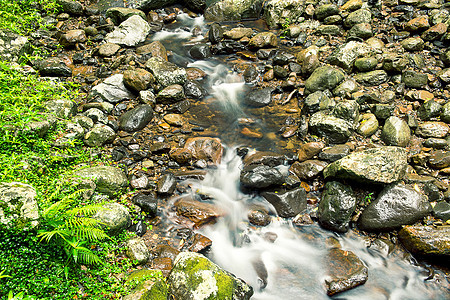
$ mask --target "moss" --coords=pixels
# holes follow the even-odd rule
[[[222,271],[218,271],[214,276],[217,282],[218,290],[217,295],[217,299],[232,299],[234,288],[235,290],[235,283],[233,279],[230,275],[227,274]]]

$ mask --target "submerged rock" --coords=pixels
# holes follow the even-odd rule
[[[169,288],[169,292],[177,299],[195,300],[196,299],[225,299],[248,300],[253,294],[253,289],[244,282],[228,272],[222,269],[200,254],[189,252],[182,252],[175,259],[173,268],[167,280]]]
[[[402,243],[408,250],[417,255],[447,259],[447,261],[450,257],[450,227],[444,226],[435,227],[429,226],[404,226],[399,232],[399,238]]]

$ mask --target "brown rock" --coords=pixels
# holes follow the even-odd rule
[[[137,68],[138,69],[130,70],[126,70],[123,74],[123,81],[126,87],[130,88],[132,90],[139,92],[139,91],[148,89],[151,85],[151,84],[155,82],[155,79],[151,73],[143,69]]]
[[[249,129],[250,128],[244,127],[241,131],[240,133],[245,136],[248,137],[253,138],[257,138],[259,139],[263,137],[263,134],[257,131]]]
[[[178,163],[182,165],[188,164],[192,160],[193,156],[192,152],[188,149],[182,148],[175,148],[170,151],[169,156]]]
[[[303,180],[307,180],[312,179],[318,176],[325,168],[328,164],[328,163],[318,160],[306,160],[306,161],[299,163],[301,162],[295,162],[293,163],[289,170],[299,178]]]
[[[146,54],[151,53],[152,57],[159,57],[166,61],[168,60],[167,54],[167,50],[166,49],[161,42],[157,41],[155,41],[151,43],[137,48],[136,51],[137,54]]]
[[[153,259],[152,264],[152,268],[154,269],[161,270],[161,271],[165,277],[167,277],[172,269],[173,265],[173,261],[169,258],[162,258],[158,257],[158,258]]]
[[[433,152],[432,152],[429,158],[429,163],[433,168],[438,169],[442,169],[446,168],[450,166],[450,152],[448,151],[438,150]]]
[[[164,121],[166,121],[169,125],[174,126],[181,126],[185,123],[184,122],[182,115],[178,114],[168,114],[163,117]]]
[[[277,47],[278,43],[277,37],[274,33],[270,32],[261,32],[263,33],[259,33],[250,39],[249,44],[248,42],[249,47],[254,48],[276,47]]]
[[[251,37],[253,33],[253,29],[249,28],[241,27],[237,27],[235,28],[231,28],[233,29],[224,32],[223,34],[225,38],[229,38],[234,40],[238,40],[244,37],[248,37],[249,38]]]
[[[205,78],[207,75],[204,71],[198,68],[194,68],[193,67],[189,68],[186,68],[187,78],[189,80],[199,80]]]
[[[448,26],[444,23],[439,23],[435,25],[426,30],[421,36],[423,40],[430,41],[435,40],[439,38],[446,33]]]
[[[60,44],[64,46],[65,47],[71,47],[77,44],[78,43],[82,43],[86,41],[86,35],[84,30],[70,30],[61,36],[59,40]]]
[[[273,152],[257,151],[258,152],[246,156],[243,161],[244,165],[260,164],[267,165],[273,167],[283,164],[284,160],[284,156]]]
[[[106,44],[102,44],[98,49],[98,55],[105,57],[110,57],[116,54],[117,52],[121,47],[120,45],[112,43],[104,43]]]
[[[299,151],[297,152],[298,156],[298,161],[301,162],[305,161],[312,158],[313,157],[319,153],[325,146],[326,145],[322,142],[311,142],[301,145]]]
[[[186,142],[184,148],[190,151],[195,159],[198,160],[204,159],[207,163],[211,163],[215,165],[219,164],[221,160],[223,152],[223,148],[221,142],[218,138],[202,137],[197,137],[193,138],[189,138]]]
[[[406,99],[410,101],[422,101],[424,102],[435,99],[434,98],[434,94],[425,90],[410,90],[405,96]]]
[[[197,201],[193,200],[188,196],[177,200],[174,204],[178,215],[185,217],[192,221],[195,225],[196,229],[206,224],[214,222],[216,218],[221,216],[224,214],[219,211],[217,207],[211,204]]]
[[[429,28],[430,27],[429,23],[428,16],[423,15],[412,19],[406,23],[404,28],[405,28],[406,31],[414,32],[416,31],[425,30]]]
[[[266,211],[260,210],[253,210],[249,212],[248,212],[247,216],[250,223],[257,226],[267,226],[271,221],[270,217]]]
[[[437,122],[427,121],[429,122],[424,122],[420,124],[419,125],[415,132],[418,135],[425,138],[432,137],[437,138],[441,138],[445,137],[448,133],[450,129],[448,125],[446,123],[442,122]]]
[[[445,257],[443,261],[450,259],[450,227],[446,226],[435,227],[427,226],[404,226],[399,233],[399,238],[405,247],[410,251],[415,254],[424,256]]]
[[[212,241],[208,238],[201,234],[197,233],[195,233],[190,239],[189,243],[192,244],[187,248],[192,252],[198,252],[204,250],[212,245]]]

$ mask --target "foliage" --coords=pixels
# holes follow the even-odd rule
[[[292,23],[290,19],[289,18],[285,18],[285,22],[281,25],[282,27],[281,32],[281,36],[279,37],[283,38],[286,38],[288,33],[288,29],[289,27]]]
[[[373,197],[374,193],[372,192],[367,195],[365,197],[363,202],[367,205],[370,204],[373,199]]]

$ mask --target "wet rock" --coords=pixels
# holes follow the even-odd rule
[[[189,51],[190,56],[195,59],[199,60],[203,60],[209,57],[211,57],[212,54],[211,53],[209,45],[205,44],[198,44],[191,47],[191,49]]]
[[[440,202],[438,202],[433,208],[433,214],[436,218],[440,218],[441,219],[445,222],[449,220],[450,218],[450,205],[448,202],[442,201]]]
[[[341,71],[332,67],[325,66],[315,69],[311,76],[306,80],[305,85],[306,89],[310,92],[323,91],[327,89],[331,90],[335,87],[341,82],[343,81],[344,77],[344,73]]]
[[[309,95],[308,95],[304,101],[304,107],[306,111],[310,113],[314,113],[320,110],[325,110],[327,109],[335,106],[335,102],[328,97],[323,91],[317,91],[313,93]]]
[[[224,31],[222,27],[218,24],[217,23],[213,23],[210,28],[208,32],[208,37],[209,41],[213,44],[217,44],[218,42],[222,40]]]
[[[250,40],[248,44],[250,48],[260,48],[275,47],[278,45],[278,41],[276,35],[270,32],[263,32],[257,34],[253,37]]]
[[[404,246],[410,251],[415,254],[423,256],[442,258],[448,259],[450,255],[450,228],[446,226],[435,227],[427,226],[405,226],[399,233],[399,238]]]
[[[406,93],[405,98],[410,101],[419,101],[424,102],[435,99],[434,98],[434,94],[425,90],[413,90]]]
[[[333,52],[329,57],[328,55],[327,61],[332,64],[342,67],[345,71],[351,71],[356,60],[358,58],[366,56],[372,53],[372,49],[368,44],[361,42],[351,41],[347,43],[340,46],[335,50]]]
[[[68,77],[72,76],[72,70],[65,64],[63,60],[57,57],[49,57],[49,58],[42,60],[33,62],[35,67],[37,68],[41,76],[49,76],[64,77]]]
[[[430,120],[431,118],[439,116],[441,111],[442,106],[438,103],[433,100],[430,100],[421,105],[417,112],[418,117],[422,119],[423,120]]]
[[[205,160],[209,164],[216,165],[220,163],[222,156],[223,152],[223,148],[221,142],[218,138],[202,137],[197,137],[193,138],[189,138],[186,142],[184,148],[185,149],[192,153],[192,157],[198,160]]]
[[[253,294],[253,289],[243,281],[235,277],[230,273],[222,269],[200,254],[189,252],[182,252],[175,259],[173,268],[167,280],[169,288],[169,293],[173,295],[176,299],[230,299],[248,300]]]
[[[70,30],[60,36],[59,40],[60,44],[64,46],[65,47],[70,47],[74,46],[78,43],[83,43],[87,40],[86,35],[84,30],[80,30],[76,29],[77,30]]]
[[[355,60],[354,65],[360,72],[366,72],[374,70],[378,63],[378,60],[374,57],[363,57]]]
[[[422,122],[424,123],[420,123],[415,132],[418,135],[425,138],[431,137],[436,138],[441,138],[446,137],[448,133],[450,128],[449,127],[446,123],[440,122]]]
[[[124,230],[130,226],[131,222],[131,218],[129,213],[126,207],[120,204],[116,203],[107,203],[101,207],[93,217],[102,223],[102,224],[106,229],[108,234],[113,236],[120,234]]]
[[[131,181],[130,179],[130,184],[133,189],[144,189],[148,187],[149,185],[149,180],[147,176],[144,175],[139,177],[133,176],[134,177]],[[140,157],[140,153],[133,152],[132,155],[137,155],[132,157],[135,161],[143,159]]]
[[[0,182],[0,225],[10,229],[30,229],[39,225],[39,213],[38,204],[36,199],[37,195],[36,190],[30,185],[19,182]]]
[[[262,210],[251,210],[247,215],[247,217],[250,223],[257,226],[266,226],[271,223],[271,219],[269,215],[266,211]]]
[[[444,82],[444,83],[448,84],[450,81],[450,68],[448,68],[443,70],[442,70],[437,73],[438,78]]]
[[[112,76],[111,76],[106,79],[101,83],[93,87],[89,96],[90,99],[100,98],[100,102],[102,101],[106,101],[114,104],[119,102],[125,99],[133,99],[134,95],[125,87],[123,80],[123,74],[117,74]]]
[[[259,151],[255,153],[250,155],[249,155],[244,158],[243,162],[245,166],[261,164],[273,167],[284,164],[285,157],[282,155],[276,153]]]
[[[436,149],[447,149],[449,145],[447,141],[448,140],[442,139],[432,138],[428,138],[423,142],[423,146]]]
[[[267,88],[259,89],[253,89],[248,93],[244,99],[244,103],[252,107],[263,107],[269,104],[270,104],[272,97],[271,99],[272,88],[270,87],[265,87]]]
[[[145,70],[140,68],[135,68],[137,69],[128,70],[124,71],[123,76],[123,82],[126,87],[133,91],[138,92],[143,91],[141,90],[146,90],[151,87],[151,85],[155,80],[152,74],[149,72]]]
[[[200,84],[195,81],[189,80],[187,80],[183,87],[184,88],[184,92],[186,97],[196,99],[200,99],[204,97],[207,93],[201,86]]]
[[[424,48],[424,42],[421,38],[417,37],[411,37],[413,38],[408,38],[402,41],[401,44],[404,49],[408,51],[414,52],[415,51],[422,51]]]
[[[167,173],[160,177],[160,178],[157,183],[157,190],[158,194],[167,195],[168,195],[172,194],[175,190],[177,184],[175,176],[171,173]]]
[[[348,290],[365,283],[368,278],[368,269],[360,259],[351,251],[345,251],[337,248],[333,248],[329,250],[327,259],[328,263],[327,270],[328,275],[325,280],[326,289],[329,296]]]
[[[447,32],[448,25],[444,23],[439,23],[435,25],[426,30],[421,36],[423,40],[428,41],[432,41],[438,39]]]
[[[270,186],[274,186],[283,184],[284,180],[284,176],[275,168],[263,165],[250,165],[245,167],[241,172],[240,177],[240,183],[246,187],[258,189],[262,189]]]
[[[185,197],[178,200],[174,203],[178,215],[183,216],[187,218],[193,222],[197,228],[208,223],[215,222],[216,218],[220,217],[223,214],[214,205],[197,201],[192,200]]]
[[[61,6],[62,11],[70,14],[77,15],[82,15],[84,10],[83,11],[83,7],[81,3],[77,1],[65,0],[58,0],[57,3],[58,4]]]
[[[357,38],[365,40],[373,36],[372,27],[369,23],[358,23],[360,24],[355,24],[348,32],[348,37],[351,38]]]
[[[194,12],[199,13],[203,13],[206,7],[206,0],[186,0],[184,2],[188,8]]]
[[[182,126],[185,122],[182,116],[183,115],[177,114],[168,114],[163,117],[164,121],[168,123],[169,125],[174,126]]]
[[[326,183],[324,190],[322,194],[322,198],[319,203],[318,212],[319,223],[325,228],[338,232],[347,232],[349,228],[349,223],[352,215],[356,207],[356,199],[350,186],[345,185],[339,182],[334,181]]]
[[[318,160],[307,160],[303,162],[294,162],[290,168],[290,172],[294,174],[299,178],[303,180],[309,180],[314,178],[318,176],[325,168],[328,164],[328,163]]]
[[[70,100],[66,99],[59,99],[57,100],[51,100],[44,103],[44,110],[49,113],[59,118],[67,119],[75,115],[77,111],[77,107],[76,103]]]
[[[359,228],[368,231],[385,231],[395,229],[405,225],[412,224],[431,213],[431,207],[426,196],[403,184],[397,184],[388,186],[382,190],[376,199],[370,203],[368,207],[364,210],[359,219]]]
[[[365,137],[369,137],[370,136],[376,132],[379,126],[379,123],[375,115],[370,113],[362,114],[360,123],[356,130],[357,132]]]
[[[293,23],[299,22],[303,13],[305,9],[305,2],[301,0],[269,0],[264,6],[264,19],[269,28],[274,28],[281,27],[286,21],[286,19]]]
[[[150,253],[143,239],[142,239],[138,237],[130,239],[126,243],[126,252],[128,257],[134,261],[137,261],[138,264],[145,264],[148,260],[150,256]]]
[[[301,145],[299,150],[297,153],[299,162],[302,162],[312,158],[320,152],[325,146],[325,144],[321,142],[310,142]]]
[[[372,71],[363,73],[359,73],[354,76],[354,78],[357,82],[367,86],[376,86],[381,84],[387,81],[388,77],[387,73],[383,70],[376,70]]]
[[[408,64],[408,59],[395,53],[389,53],[384,56],[383,63],[383,69],[388,72],[402,72]]]
[[[119,119],[119,129],[129,132],[134,132],[142,129],[152,120],[153,116],[153,108],[149,105],[144,104],[136,107],[124,113]]]
[[[326,112],[320,111],[311,116],[309,123],[309,127],[312,133],[317,135],[321,137],[325,137],[329,142],[334,143],[342,143],[346,142],[352,133],[353,126],[348,122],[342,119],[334,117],[329,115]]]
[[[186,82],[187,78],[186,70],[183,68],[181,68],[174,64],[164,60],[159,57],[152,57],[146,62],[146,66],[153,74],[157,80],[159,84],[165,87],[176,84],[182,85]]]
[[[308,75],[312,73],[319,65],[320,64],[318,54],[320,49],[316,46],[311,46],[301,51],[300,51],[297,56],[297,60],[298,62],[301,66],[301,70],[303,74],[307,74]]]
[[[241,27],[236,27],[224,32],[223,35],[225,38],[229,38],[235,40],[239,40],[245,37],[251,38],[254,32],[253,33],[253,29],[249,28]]]
[[[333,90],[333,94],[337,96],[344,96],[348,94],[351,94],[357,91],[359,87],[355,80],[351,78],[343,81]]]
[[[332,110],[331,115],[337,118],[343,119],[351,124],[355,124],[358,120],[359,116],[359,106],[357,102],[353,100],[348,100],[344,101],[341,101],[336,104]]]
[[[382,140],[388,145],[403,147],[407,146],[411,138],[411,133],[409,127],[405,121],[395,116],[390,116],[386,121],[383,128],[381,135]]]
[[[402,82],[405,83],[406,87],[414,88],[421,89],[419,88],[423,88],[427,85],[428,81],[428,78],[426,74],[421,73],[411,70],[407,70],[402,73]]]
[[[84,142],[87,146],[92,147],[98,147],[103,145],[106,143],[113,141],[115,137],[116,136],[114,131],[110,126],[102,124],[96,124],[91,130],[87,132],[84,138]]]
[[[341,36],[343,35],[342,30],[339,26],[335,25],[322,25],[318,27],[315,32],[316,35],[324,35]]]
[[[109,57],[114,56],[121,47],[119,45],[112,43],[107,43],[100,45],[100,47],[98,49],[98,54],[101,56],[105,57]]]
[[[144,42],[146,38],[150,31],[150,27],[148,23],[141,16],[137,15],[133,15],[123,22],[112,32],[107,34],[104,41],[111,43],[115,43],[120,45],[124,45],[132,47],[140,43]]]
[[[385,147],[375,148],[352,153],[349,155],[327,166],[327,167],[323,172],[325,178],[334,177],[334,178],[351,179],[362,182],[366,182],[378,184],[387,184],[395,182],[403,178],[407,165],[407,157],[405,149],[392,146],[387,146]]]
[[[447,102],[446,104],[442,106],[441,115],[440,113],[440,118],[443,122],[450,123],[450,102]]]
[[[139,54],[149,54],[153,57],[158,57],[165,61],[169,60],[168,59],[167,55],[167,51],[166,49],[160,41],[155,41],[153,42],[136,48],[136,53]]]
[[[79,181],[79,179],[85,179],[90,180],[94,182],[96,186],[95,191],[105,194],[111,197],[118,193],[122,191],[126,188],[128,184],[128,180],[126,176],[123,171],[117,168],[109,166],[95,166],[97,167],[92,167],[81,169],[74,171],[70,179],[75,182]]]
[[[408,21],[405,25],[404,29],[411,32],[422,31],[427,29],[431,26],[429,24],[429,20],[428,16],[424,15],[422,15]]]
[[[348,15],[344,22],[344,25],[349,28],[350,28],[357,24],[364,23],[371,23],[372,19],[372,15],[369,9],[358,9]]]
[[[133,197],[132,202],[138,206],[151,217],[153,217],[157,215],[157,208],[158,200],[153,194],[149,194],[139,193]]]
[[[328,162],[333,162],[342,158],[346,156],[350,153],[350,148],[349,146],[345,144],[340,144],[342,145],[335,145],[335,146],[323,149],[320,153],[319,156],[320,159],[330,161]]]
[[[284,192],[264,192],[260,195],[265,198],[269,202],[273,205],[277,212],[280,217],[287,218],[293,217],[302,212],[306,210],[307,204],[306,191],[300,187],[295,189]]]
[[[162,90],[156,95],[156,99],[157,103],[168,104],[172,104],[180,101],[184,99],[185,97],[183,86],[182,86],[178,84],[174,84],[166,87]]]
[[[166,283],[161,279],[164,273],[160,270],[141,269],[133,272],[128,276],[125,282],[125,286],[132,285],[133,287],[137,281],[139,283],[132,291],[123,298],[123,300],[127,300],[158,299],[166,299],[168,296]]]
[[[191,245],[188,248],[189,251],[194,252],[199,252],[203,251],[212,245],[212,241],[208,238],[198,233],[196,233],[186,242]]]
[[[182,165],[184,165],[190,163],[193,158],[193,155],[191,151],[187,149],[181,148],[175,148],[171,150],[169,154],[172,159],[178,163]]]
[[[450,166],[450,152],[448,151],[438,150],[432,152],[429,158],[429,162],[430,166],[436,169],[442,169],[446,168]]]
[[[325,4],[318,6],[314,12],[315,15],[318,20],[322,20],[326,18],[327,17],[334,15],[338,15],[339,13],[339,9],[337,5],[333,4]]]
[[[111,18],[112,22],[117,26],[118,25],[132,16],[136,15],[140,16],[143,20],[146,20],[146,16],[144,12],[140,10],[131,8],[121,7],[111,7],[113,8],[109,8],[106,12],[106,16],[107,18]]]

